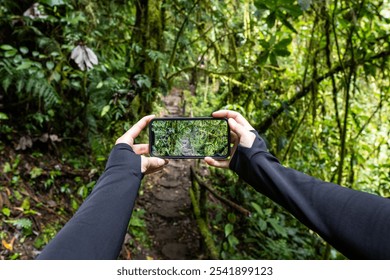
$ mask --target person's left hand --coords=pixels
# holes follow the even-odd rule
[[[135,153],[141,155],[141,172],[144,174],[149,174],[161,170],[167,163],[168,165],[168,160],[163,159],[155,157],[147,157],[143,155],[149,153],[149,144],[134,144],[134,140],[140,133],[149,123],[155,116],[153,115],[149,115],[144,117],[140,120],[134,125],[123,135],[117,139],[116,144],[123,143],[130,145]]]

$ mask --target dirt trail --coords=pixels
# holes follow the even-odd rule
[[[132,256],[134,259],[144,259],[147,257],[151,257],[155,259],[201,259],[203,256],[201,250],[200,234],[192,211],[192,207],[188,191],[191,186],[190,175],[190,166],[194,164],[194,160],[170,160],[169,164],[161,171],[144,177],[143,193],[137,201],[137,206],[146,210],[145,216],[149,237],[151,239],[152,247]],[[181,107],[182,101],[182,92],[174,89],[170,94],[162,99],[168,112],[162,114],[161,116],[180,116],[182,111]]]

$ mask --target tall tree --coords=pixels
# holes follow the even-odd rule
[[[133,69],[130,70],[137,89],[137,91],[141,98],[140,114],[148,114],[152,112],[153,107],[153,103],[156,99],[158,89],[161,85],[160,62],[157,54],[163,50],[163,29],[164,9],[162,8],[163,0],[146,0],[144,1],[138,0],[135,1],[136,9],[136,17],[132,41],[135,46],[134,62]]]

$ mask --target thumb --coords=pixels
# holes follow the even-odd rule
[[[160,159],[162,158],[152,157],[146,157],[142,156],[141,159],[141,169],[142,173],[147,174],[148,174],[161,170],[167,163],[168,165],[168,160]]]

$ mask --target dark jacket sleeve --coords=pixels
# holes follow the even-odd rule
[[[44,249],[37,259],[116,259],[120,252],[142,177],[141,168],[140,156],[135,154],[130,146],[126,144],[118,144],[113,149],[108,160],[104,173],[102,174],[92,192],[80,207],[76,213],[57,235]]]
[[[346,188],[335,184],[324,182],[289,168],[283,167],[276,158],[269,153],[263,140],[255,133],[257,137],[251,148],[246,148],[240,145],[230,164],[230,168],[258,191],[282,206],[308,227],[316,232],[328,242],[347,257],[351,259],[390,259],[390,201],[382,197]]]

